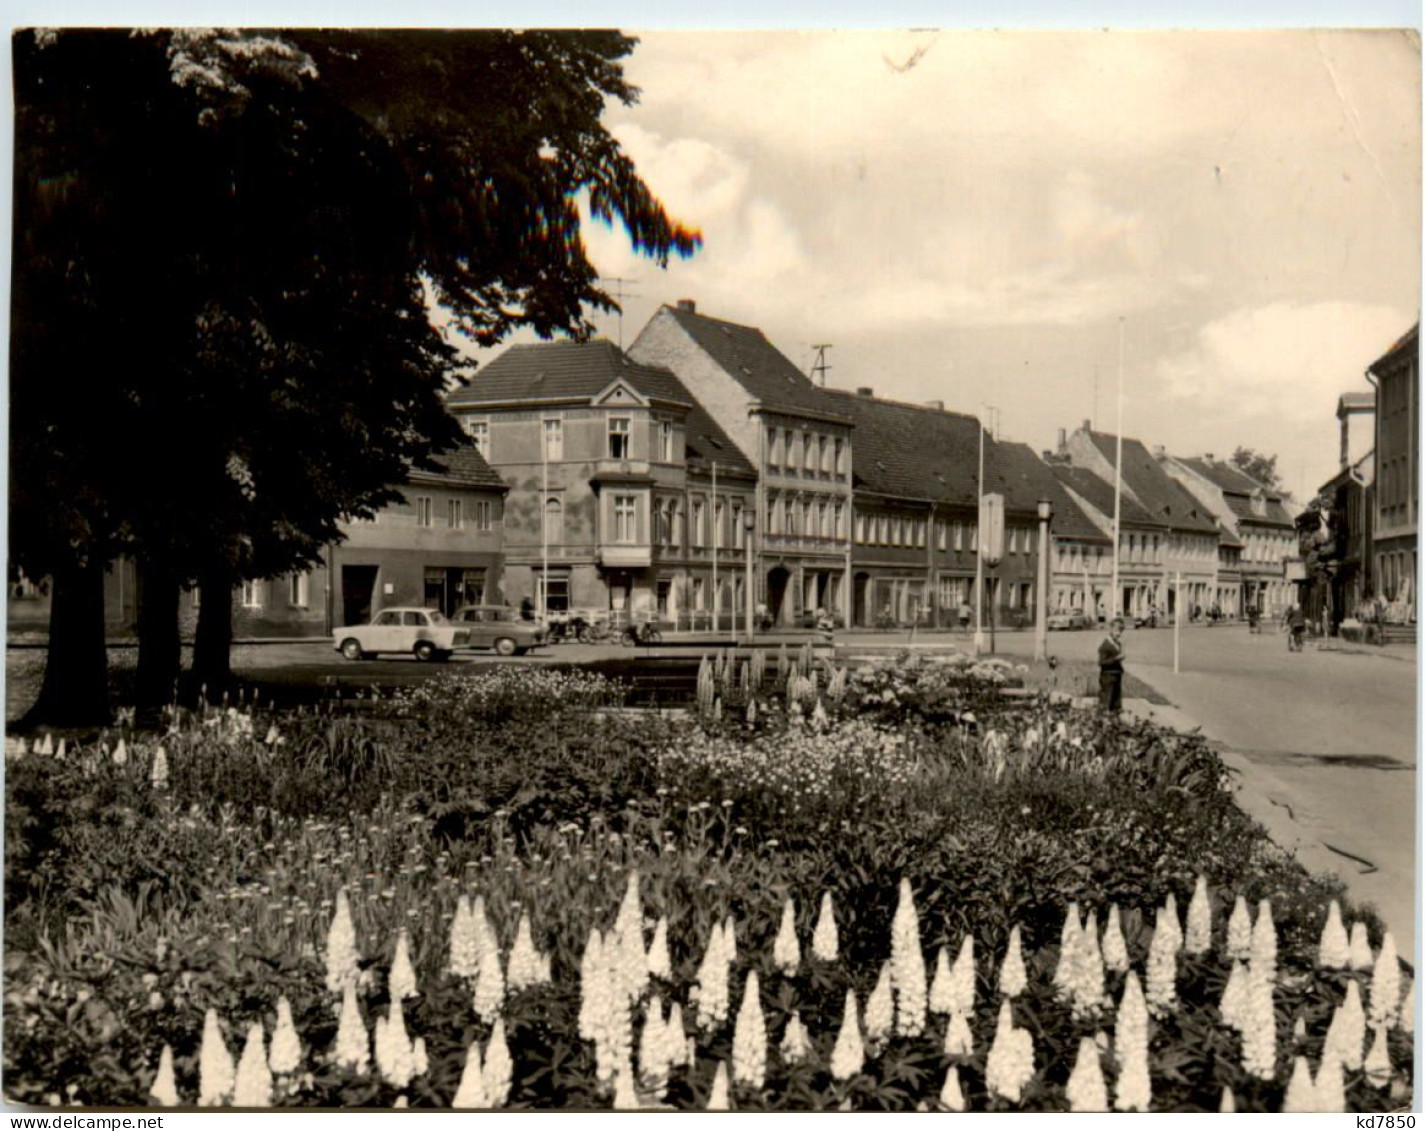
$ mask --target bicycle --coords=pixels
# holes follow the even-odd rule
[[[630,625],[624,629],[621,638],[621,643],[629,646],[648,645],[662,643],[661,631],[650,621],[637,624]]]
[[[612,634],[609,624],[605,619],[596,621],[585,621],[580,624],[577,637],[580,644],[599,644],[606,643]]]

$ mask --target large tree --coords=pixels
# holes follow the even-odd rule
[[[221,680],[231,631],[227,587],[240,577],[271,576],[313,562],[345,516],[370,512],[395,497],[391,486],[456,438],[439,396],[452,356],[427,315],[434,300],[461,330],[488,345],[518,327],[586,336],[593,310],[613,308],[580,241],[580,199],[602,220],[621,219],[636,247],[659,261],[695,250],[699,237],[670,219],[599,121],[607,99],[634,100],[619,63],[636,41],[615,33],[491,32],[69,32],[17,35],[16,277],[12,355],[12,546],[26,572],[55,578],[50,660],[36,720],[90,722],[106,715],[99,571],[119,551],[135,553],[145,582],[141,689],[150,700],[166,694],[176,673],[176,593],[183,583],[203,583],[200,674]]]
[[[1257,481],[1270,490],[1275,491],[1286,497],[1290,497],[1290,493],[1286,491],[1277,470],[1278,457],[1248,447],[1238,446],[1230,458],[1230,464]]]

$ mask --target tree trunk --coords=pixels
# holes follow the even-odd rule
[[[180,584],[176,575],[167,562],[151,560],[141,566],[137,627],[139,643],[135,690],[135,701],[141,718],[147,723],[154,722],[164,706],[173,701],[181,665],[178,617]]]
[[[105,726],[110,720],[104,599],[104,566],[96,562],[87,564],[71,564],[56,570],[51,578],[52,594],[46,670],[38,698],[20,724],[22,729],[43,725],[58,727]]]
[[[207,567],[200,578],[201,603],[195,635],[192,674],[196,690],[211,702],[219,701],[231,684],[230,651],[232,639],[232,599],[233,573],[224,561]]]

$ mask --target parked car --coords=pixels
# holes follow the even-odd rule
[[[408,653],[423,661],[444,661],[454,650],[468,646],[471,634],[466,627],[453,625],[439,610],[413,607],[389,607],[378,612],[368,625],[339,627],[333,634],[335,649],[349,660],[369,659],[383,653]]]
[[[503,656],[523,654],[530,649],[544,645],[548,638],[548,627],[540,621],[523,619],[517,610],[506,606],[477,605],[461,607],[454,615],[454,622],[469,631],[468,648],[488,648]]]
[[[1076,610],[1068,612],[1050,614],[1047,618],[1047,629],[1052,630],[1074,630],[1089,629],[1095,627],[1094,618],[1081,611]]]

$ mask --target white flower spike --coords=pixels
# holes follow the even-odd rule
[[[1126,973],[1129,967],[1129,957],[1124,937],[1122,933],[1119,909],[1115,903],[1111,906],[1102,942],[1102,959],[1107,969],[1115,973]]]
[[[812,944],[812,955],[822,962],[832,962],[837,960],[839,952],[839,944],[838,933],[834,915],[831,894],[827,891],[822,898],[818,917],[814,930]]]
[[[1368,1019],[1372,1025],[1388,1028],[1394,1027],[1399,1018],[1401,995],[1401,973],[1396,944],[1392,933],[1388,929],[1383,936],[1381,946],[1374,964],[1369,996]]]
[[[1365,925],[1358,920],[1351,927],[1349,939],[1349,966],[1351,970],[1364,971],[1372,969],[1374,962],[1374,957],[1369,942]]]
[[[328,932],[326,944],[326,983],[329,993],[340,994],[347,985],[355,986],[359,973],[359,955],[349,899],[344,887],[337,892],[335,911]]]
[[[148,1094],[159,1106],[168,1107],[180,1106],[181,1101],[177,1091],[173,1063],[173,1055],[171,1047],[165,1043],[162,1051],[158,1068]]]
[[[1083,1037],[1080,1041],[1076,1061],[1067,1083],[1066,1094],[1070,1102],[1070,1111],[1082,1113],[1093,1112],[1101,1113],[1110,1111],[1106,1085],[1102,1071],[1099,1052],[1093,1038]]]
[[[1226,953],[1229,958],[1245,960],[1250,956],[1252,934],[1252,921],[1245,899],[1238,894],[1227,926]]]
[[[451,1107],[458,1110],[485,1110],[492,1106],[486,1093],[484,1085],[482,1060],[478,1042],[472,1042],[468,1048],[465,1063],[457,1091],[452,1101]]]
[[[1186,929],[1183,940],[1183,949],[1186,954],[1194,956],[1206,953],[1211,947],[1211,908],[1207,884],[1205,877],[1198,875],[1193,895],[1188,908]]]
[[[407,999],[418,995],[415,972],[410,957],[408,932],[404,929],[399,932],[388,980],[389,993],[393,998]]]
[[[940,1103],[942,1107],[951,1112],[963,1112],[966,1106],[959,1080],[958,1069],[954,1064],[947,1069],[945,1080],[940,1095]]]
[[[765,1083],[767,1055],[767,1042],[765,1020],[760,1001],[758,973],[754,970],[747,975],[743,1001],[734,1024],[732,1071],[733,1083],[753,1089],[761,1089]]]
[[[1314,1085],[1305,1057],[1297,1056],[1294,1061],[1293,1071],[1283,1101],[1282,1114],[1301,1114],[1316,1113],[1318,1109]]]
[[[773,962],[778,971],[790,978],[796,975],[800,963],[800,953],[795,926],[795,911],[792,899],[789,895],[784,903],[780,925],[773,947]]]
[[[230,1100],[235,1082],[236,1070],[230,1053],[222,1036],[215,1009],[210,1008],[206,1011],[199,1061],[199,1106],[209,1107],[222,1105]]]
[[[1318,950],[1318,966],[1324,969],[1345,969],[1349,967],[1350,955],[1349,938],[1342,921],[1339,902],[1333,899],[1330,903],[1326,922],[1323,928]]]
[[[832,1054],[830,1068],[833,1078],[837,1080],[847,1080],[859,1074],[865,1062],[865,1051],[859,1024],[859,1007],[853,990],[847,989],[843,1021]]]
[[[1020,926],[1016,924],[1011,930],[1008,943],[1007,952],[999,973],[999,988],[1002,995],[1012,1000],[1027,988],[1027,974],[1023,960]]]
[[[261,1022],[253,1022],[249,1028],[245,1044],[236,1069],[233,1096],[233,1106],[245,1108],[264,1108],[272,1106],[272,1078],[265,1050],[265,1033]]]
[[[723,1112],[730,1110],[728,1070],[726,1061],[720,1061],[718,1066],[706,1107],[706,1111]]]

